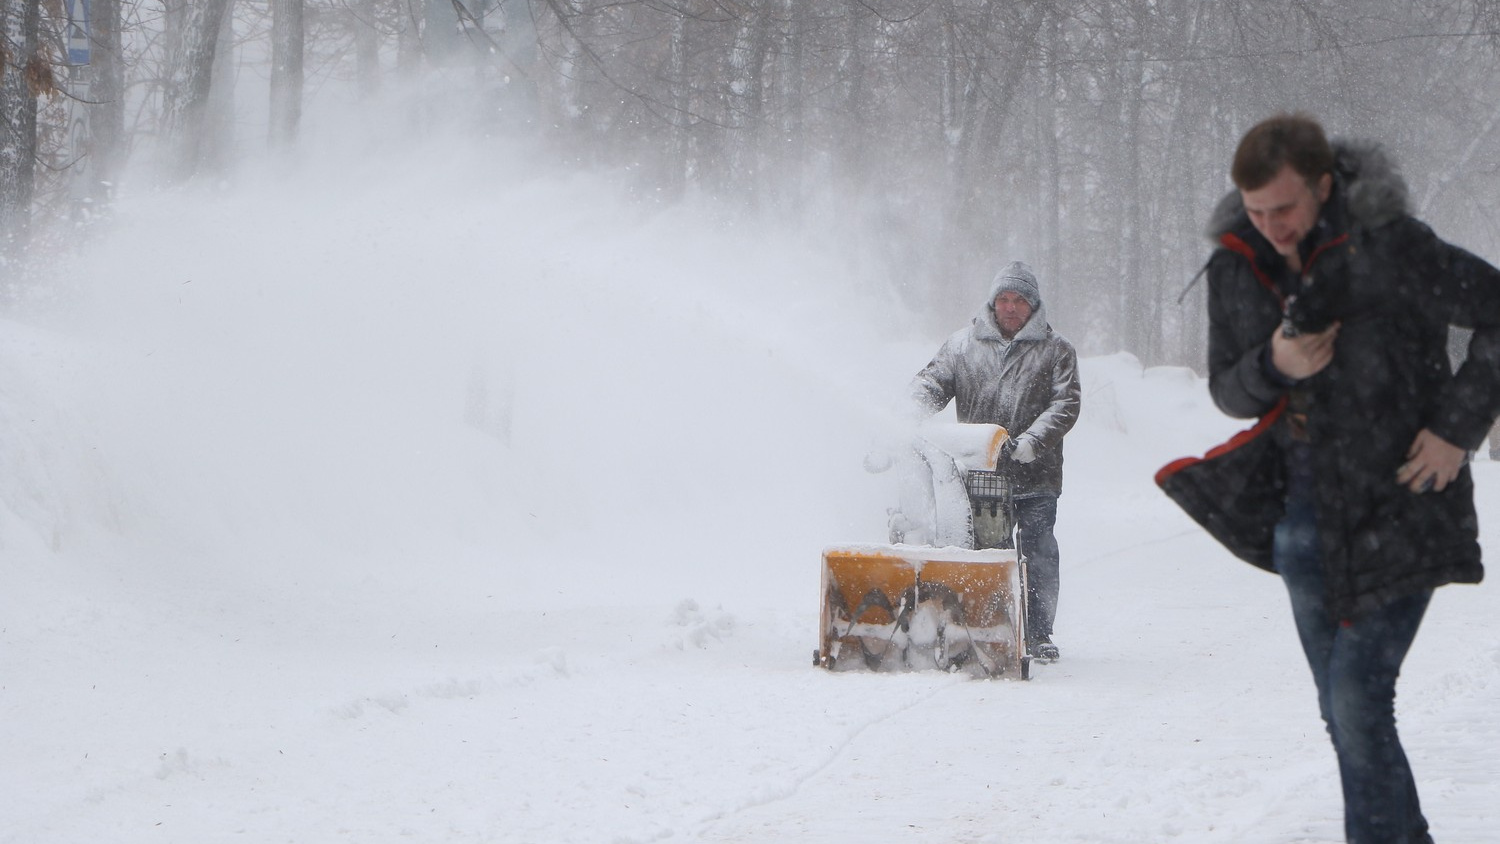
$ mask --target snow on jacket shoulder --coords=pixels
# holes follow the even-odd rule
[[[937,412],[954,400],[958,422],[1000,424],[1014,438],[1026,435],[1035,441],[1038,457],[1031,464],[1004,466],[1013,476],[1017,498],[1062,493],[1063,439],[1077,421],[1081,401],[1076,352],[1072,344],[1048,325],[1043,304],[1009,344],[1005,344],[989,309],[982,310],[969,326],[951,335],[928,365],[917,374],[912,383],[913,398],[928,412]]]

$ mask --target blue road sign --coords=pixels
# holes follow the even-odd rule
[[[68,62],[73,65],[88,65],[91,59],[90,0],[66,0],[66,10],[68,19],[67,32]]]

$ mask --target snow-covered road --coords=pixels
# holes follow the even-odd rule
[[[890,489],[858,468],[865,449],[886,434],[879,411],[937,344],[898,340],[896,306],[796,236],[719,229],[686,211],[645,214],[587,180],[532,181],[467,162],[372,190],[306,180],[207,199],[149,196],[126,208],[118,234],[76,257],[75,277],[100,279],[46,329],[9,321],[0,344],[0,840],[7,844],[287,842],[800,842],[1332,844],[1342,839],[1337,776],[1278,580],[1231,559],[1154,489],[1152,471],[1170,458],[1202,451],[1239,427],[1209,407],[1203,383],[1184,370],[1144,370],[1123,354],[1084,361],[1084,416],[1071,437],[1059,526],[1064,582],[1056,637],[1065,657],[1023,681],[980,681],[939,673],[875,675],[814,669],[821,546],[881,539]],[[1495,841],[1500,776],[1500,593],[1493,585],[1441,589],[1406,666],[1397,711],[1437,841]],[[1475,464],[1485,546],[1500,549],[1500,463]]]

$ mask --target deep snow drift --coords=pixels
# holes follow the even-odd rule
[[[210,193],[127,196],[110,236],[58,264],[57,302],[0,323],[0,792],[0,840],[8,842],[426,841],[505,842],[1333,842],[1341,839],[1337,779],[1278,581],[1227,557],[1153,488],[1151,472],[1171,458],[1202,451],[1242,426],[1219,415],[1190,371],[1141,368],[1125,354],[1084,361],[1084,417],[1068,442],[1068,479],[1059,517],[1065,579],[1057,633],[1065,658],[1027,683],[939,675],[830,674],[813,668],[819,550],[829,543],[882,540],[890,479],[861,471],[865,450],[894,434],[886,409],[940,339],[915,337],[886,293],[807,234],[732,225],[704,205],[657,209],[603,180],[555,174],[442,146],[442,153],[261,175]],[[1500,768],[1500,596],[1488,585],[1442,589],[1406,668],[1398,713],[1438,841],[1487,841],[1500,823],[1492,799]],[[1475,464],[1487,547],[1500,547],[1500,464]]]

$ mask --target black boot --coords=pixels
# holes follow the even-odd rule
[[[1031,642],[1028,648],[1028,652],[1034,659],[1044,662],[1052,662],[1060,659],[1060,649],[1051,641],[1050,637],[1044,636]]]

